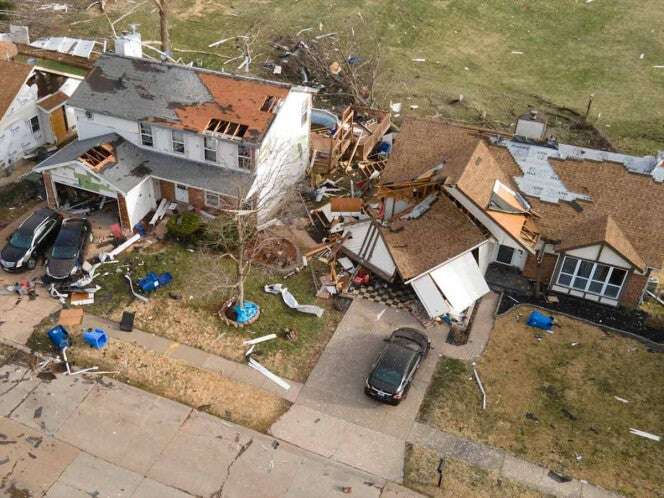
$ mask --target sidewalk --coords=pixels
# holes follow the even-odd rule
[[[303,384],[291,380],[285,379],[291,386],[289,390],[285,390],[245,364],[235,362],[177,342],[152,334],[141,331],[135,328],[130,332],[120,331],[118,323],[86,313],[83,320],[83,328],[100,328],[106,331],[111,338],[120,341],[132,343],[142,347],[146,350],[158,353],[170,358],[180,360],[193,367],[214,372],[232,380],[250,385],[268,392],[294,403],[300,394]]]
[[[573,479],[566,483],[559,483],[548,476],[549,470],[545,468],[515,457],[503,451],[432,428],[427,425],[416,422],[413,426],[406,440],[412,444],[428,448],[437,451],[441,457],[452,457],[489,471],[494,471],[506,479],[514,481],[541,492],[561,497],[598,498],[615,498],[621,496],[583,481]]]
[[[0,455],[0,496],[45,496],[49,498],[189,498],[193,497],[242,498],[269,496],[275,498],[333,498],[345,495],[343,489],[349,489],[354,498],[423,498],[417,494],[401,488],[378,477],[315,455],[287,443],[203,413],[189,407],[106,378],[61,375],[48,382],[34,377],[28,368],[12,364],[0,366],[0,431],[3,451]]]

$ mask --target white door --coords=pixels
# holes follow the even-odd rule
[[[182,185],[176,184],[175,191],[175,197],[176,201],[184,203],[188,203],[189,201],[188,193],[188,189],[186,186]]]

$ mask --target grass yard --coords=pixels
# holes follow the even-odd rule
[[[440,459],[435,451],[425,448],[407,445],[404,469],[404,485],[433,498],[511,498],[517,496],[521,498],[537,498],[548,496],[499,477],[496,473],[487,471],[455,459],[447,458],[444,462],[442,483],[438,488],[439,475],[438,470]]]
[[[210,264],[209,259],[217,257],[195,252],[191,252],[175,244],[167,244],[157,251],[133,252],[121,259],[122,272],[118,273],[114,264],[102,267],[104,275],[94,281],[103,288],[96,295],[96,304],[85,308],[88,312],[119,321],[122,311],[129,310],[136,312],[135,327],[236,361],[243,361],[246,347],[241,344],[246,339],[276,332],[279,338],[256,346],[255,353],[258,361],[281,376],[298,381],[306,379],[341,318],[341,313],[333,309],[331,301],[315,303],[326,308],[322,319],[288,309],[279,296],[264,293],[263,286],[269,283],[283,282],[302,304],[316,302],[311,272],[307,269],[285,280],[280,276],[255,268],[246,283],[246,298],[256,302],[261,308],[261,316],[255,324],[241,330],[226,325],[219,319],[217,312],[230,292],[226,289],[215,289],[214,275],[200,270]],[[148,304],[133,299],[123,275],[126,270],[125,264],[131,266],[134,281],[150,271],[159,272],[170,271],[174,276],[173,283],[155,293]],[[282,336],[286,328],[297,330],[297,339],[291,342]],[[180,294],[181,299],[171,299],[169,292]],[[229,264],[228,273],[234,271]]]
[[[383,70],[377,90],[379,103],[385,107],[390,101],[403,103],[404,115],[445,116],[505,128],[530,105],[554,113],[549,117],[561,139],[584,138],[570,124],[565,107],[584,115],[589,95],[595,94],[590,118],[619,148],[633,152],[654,153],[664,140],[664,70],[652,66],[664,65],[664,31],[658,28],[664,21],[664,11],[659,0],[600,0],[588,3],[584,0],[494,0],[486,3],[473,0],[303,0],[294,5],[290,0],[248,0],[240,3],[227,0],[172,0],[172,38],[175,49],[199,50],[227,55],[237,55],[230,41],[215,49],[207,48],[210,43],[231,36],[259,30],[259,41],[255,44],[252,73],[274,77],[260,68],[261,63],[274,55],[267,41],[294,35],[303,28],[314,28],[302,37],[333,32],[356,38],[360,56],[380,51]],[[107,19],[94,8],[86,10],[82,1],[80,10],[47,27],[51,34],[112,37]],[[144,40],[158,40],[158,19],[152,2],[147,2],[115,26],[118,32],[133,23],[139,24]],[[175,51],[175,56],[218,68],[224,60],[217,57]],[[110,19],[116,19],[137,4],[123,0],[106,3]],[[240,60],[226,65],[227,70],[236,70]],[[463,104],[449,104],[463,94]],[[422,57],[426,62],[412,61]]]
[[[103,350],[92,349],[83,342],[80,331],[69,330],[72,336],[72,347],[68,349],[67,356],[76,370],[97,365],[100,371],[119,371],[109,376],[118,380],[156,394],[166,397],[227,420],[259,431],[264,432],[291,406],[289,402],[267,392],[223,377],[218,374],[195,368],[157,353],[149,352],[133,344],[111,340]],[[45,332],[57,323],[57,314],[38,324],[27,345],[34,351],[52,351],[52,346]],[[0,348],[0,361],[4,352]]]
[[[0,186],[0,229],[5,226],[22,217],[35,208],[39,203],[43,202],[36,197],[37,191],[34,184],[28,181],[24,180],[18,182]]]
[[[525,321],[530,309],[523,307],[498,318],[488,346],[477,366],[488,396],[487,410],[482,412],[479,392],[469,365],[450,359],[442,359],[420,411],[420,417],[432,426],[501,448],[530,461],[630,496],[660,496],[664,487],[664,444],[629,434],[629,429],[634,428],[664,436],[664,390],[660,387],[664,374],[664,356],[650,351],[639,343],[565,317],[555,317],[560,324],[551,335],[527,327]],[[626,399],[628,403],[616,400],[614,396]]]

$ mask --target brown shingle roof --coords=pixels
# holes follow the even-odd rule
[[[65,103],[69,99],[68,95],[63,92],[59,91],[55,93],[40,101],[38,105],[43,109],[48,112],[60,106]]]
[[[643,270],[646,266],[644,261],[632,245],[613,218],[609,215],[603,215],[598,218],[589,218],[580,223],[569,226],[563,234],[561,242],[557,248],[561,250],[568,250],[573,248],[586,246],[604,242],[610,246],[626,259],[640,270]]]
[[[405,118],[402,124],[400,132],[397,136],[393,151],[381,176],[382,183],[396,183],[408,181],[416,178],[445,161],[445,169],[449,171],[463,170],[480,139],[480,135],[476,131],[452,125],[438,121],[410,118]]]
[[[406,221],[400,231],[393,232],[388,228],[382,228],[382,233],[401,276],[405,279],[412,278],[474,247],[487,238],[484,232],[450,199],[442,193],[438,199],[424,215],[414,220]]]
[[[0,61],[0,119],[3,118],[18,93],[32,72],[33,67],[29,65],[10,61]]]

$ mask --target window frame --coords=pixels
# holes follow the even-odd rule
[[[36,115],[34,116],[28,120],[28,124],[31,130],[32,135],[40,134],[41,130],[41,124],[39,120],[39,117],[40,116]],[[36,124],[36,130],[35,127],[35,122]]]
[[[94,118],[94,114],[90,111],[89,110],[85,110],[85,116],[87,120],[93,120]]]
[[[171,147],[173,152],[180,155],[186,155],[185,135],[183,131],[179,130],[171,130]],[[181,138],[181,140],[176,140],[176,135],[179,135]],[[181,146],[181,152],[176,146],[176,144]]]
[[[154,147],[154,136],[152,126],[143,122],[139,122],[139,133],[141,137],[141,145],[148,147]],[[146,143],[146,137],[150,138],[149,139],[149,143]]]
[[[206,207],[212,207],[210,208],[220,209],[221,205],[221,195],[215,192],[205,190],[204,193],[204,203]],[[216,204],[212,204],[208,202],[208,196],[212,196],[216,197],[217,201],[217,203]]]
[[[495,261],[499,263],[511,266],[513,266],[514,257],[516,250],[514,247],[502,244],[499,244],[498,247],[498,252],[497,250]],[[500,252],[502,248],[511,249],[511,254],[510,261],[508,262],[503,261],[499,260]]]
[[[629,270],[598,261],[593,261],[587,260],[573,256],[564,255],[560,268],[554,284],[564,287],[568,289],[586,293],[609,299],[617,300],[621,293],[626,281]],[[596,274],[599,267],[609,268],[603,280],[596,278]],[[592,265],[588,276],[578,273],[584,263]],[[619,285],[610,282],[615,273],[622,272],[623,274]],[[566,262],[576,260],[572,271],[565,270]],[[575,286],[578,279],[585,280],[585,284],[581,287]],[[601,290],[591,290],[592,284],[601,284]],[[614,295],[606,294],[609,288],[616,290]],[[561,278],[569,279],[568,283],[561,282]]]
[[[218,163],[218,139],[205,135],[203,136],[204,144],[203,142],[204,148],[204,157],[205,161],[213,163]],[[210,148],[208,145],[208,140],[214,141],[214,148]],[[208,159],[208,151],[214,155],[214,159]]]
[[[248,145],[241,143],[239,143],[237,147],[237,164],[239,169],[251,171],[253,167],[252,148]],[[246,152],[241,155],[241,151]]]

